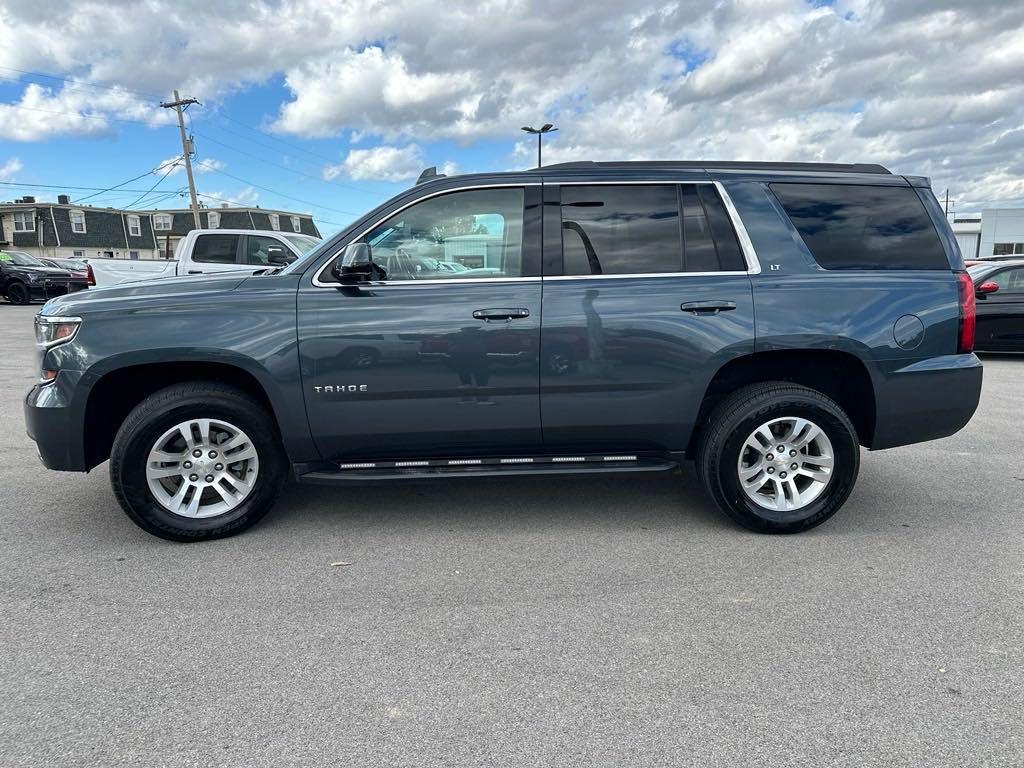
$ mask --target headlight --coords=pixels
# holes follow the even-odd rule
[[[48,348],[53,346],[71,341],[77,333],[82,321],[81,318],[75,317],[47,316],[37,315],[35,319],[35,331],[37,344],[44,348]]]

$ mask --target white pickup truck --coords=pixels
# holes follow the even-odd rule
[[[237,271],[253,271],[263,268],[272,268],[288,264],[317,246],[321,241],[313,236],[275,231],[214,229],[190,231],[177,245],[173,260],[161,259],[137,260],[102,258],[88,258],[89,286],[102,287],[129,282],[182,275]]]

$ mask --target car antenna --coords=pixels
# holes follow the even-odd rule
[[[432,166],[425,169],[419,176],[416,182],[417,185],[435,178],[440,178],[446,176],[446,174],[438,173],[436,166]]]

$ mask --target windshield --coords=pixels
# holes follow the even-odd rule
[[[17,266],[32,267],[44,267],[47,266],[34,257],[26,253],[17,251],[0,251],[0,261],[6,261]]]
[[[320,244],[320,240],[310,236],[298,234],[284,234],[285,238],[293,245],[297,248],[300,254],[304,255]]]
[[[997,265],[985,264],[976,264],[967,268],[967,271],[973,280],[975,280],[999,268]]]

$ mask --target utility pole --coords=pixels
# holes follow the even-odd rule
[[[180,99],[178,91],[174,90],[174,102],[161,102],[160,107],[165,108],[172,108],[176,109],[184,160],[191,200],[191,207],[194,219],[195,229],[201,229],[200,215],[191,162],[191,152],[189,142],[185,130],[182,107],[200,103],[196,98]]]

